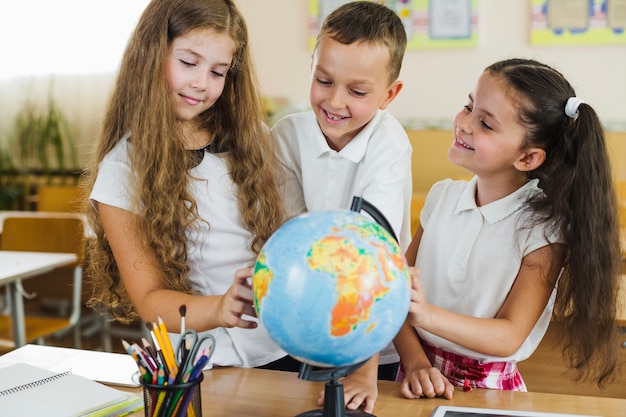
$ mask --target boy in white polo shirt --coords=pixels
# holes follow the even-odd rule
[[[277,122],[273,129],[280,159],[286,169],[290,189],[302,189],[302,196],[288,196],[298,201],[298,209],[302,211],[350,209],[353,196],[360,196],[378,208],[390,223],[404,251],[410,242],[410,204],[412,192],[411,171],[411,146],[404,128],[386,109],[404,86],[398,78],[406,46],[406,32],[398,16],[388,8],[377,3],[360,1],[349,3],[338,8],[326,18],[318,35],[312,58],[312,74],[310,92],[311,111],[289,115]],[[365,401],[365,411],[371,412],[377,395],[375,382],[377,360],[372,360],[356,372],[374,372],[374,392],[368,391],[372,387],[370,381],[364,398],[358,395],[346,404],[351,410]],[[381,354],[378,378],[394,380],[399,359],[391,343]]]

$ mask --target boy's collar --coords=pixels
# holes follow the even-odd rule
[[[383,117],[385,110],[378,110],[374,116],[362,129],[342,150],[338,152],[342,157],[356,163],[360,162],[366,155],[368,144],[370,138],[378,127]],[[332,150],[328,144],[320,128],[316,123],[322,143],[319,147],[319,153],[315,156],[320,156],[326,153],[332,152]]]

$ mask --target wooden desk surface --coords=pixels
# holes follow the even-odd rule
[[[205,371],[202,386],[202,416],[257,417],[292,417],[310,410],[321,409],[316,404],[319,392],[323,389],[324,383],[299,380],[296,373],[252,369],[230,368],[219,368]],[[379,381],[379,395],[374,412],[377,417],[428,417],[437,405],[451,405],[484,408],[579,414],[607,417],[623,417],[626,413],[626,399],[590,397],[540,393],[525,393],[478,389],[467,393],[460,390],[456,391],[452,401],[441,398],[409,400],[401,396],[398,383],[387,381]],[[142,392],[138,389],[123,389],[132,392]],[[131,414],[135,416],[143,416],[142,411]]]

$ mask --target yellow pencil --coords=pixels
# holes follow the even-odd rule
[[[172,362],[168,353],[167,352],[166,348],[159,326],[155,323],[153,323],[153,331],[160,347],[167,371],[169,377],[171,378],[172,374],[172,366],[176,366]]]
[[[166,394],[167,393],[163,390],[159,392],[157,401],[153,409],[152,417],[153,416],[158,416],[160,411],[160,409],[164,401]]]
[[[172,381],[176,378],[178,370],[173,349],[166,326],[164,322],[160,316],[158,316],[158,320],[160,333],[161,338],[163,342],[161,346],[167,361],[170,363],[170,378]]]

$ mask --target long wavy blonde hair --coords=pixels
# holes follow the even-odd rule
[[[239,189],[239,210],[243,221],[252,234],[251,248],[255,254],[284,219],[284,211],[278,185],[278,165],[275,161],[269,129],[264,125],[261,101],[249,50],[247,27],[244,20],[232,0],[153,0],[144,11],[126,49],[90,165],[85,170],[82,183],[87,196],[93,187],[98,171],[98,165],[127,132],[131,132],[132,149],[131,162],[135,170],[133,204],[138,210],[137,223],[133,226],[147,252],[154,253],[164,280],[171,289],[193,293],[188,275],[186,234],[199,220],[195,199],[188,191],[189,173],[193,157],[185,150],[180,122],[176,119],[165,76],[166,60],[170,43],[176,38],[197,29],[206,29],[231,36],[235,44],[232,66],[227,75],[223,94],[212,107],[199,116],[201,124],[214,139],[212,145],[226,153],[232,179]],[[86,200],[85,206],[94,236],[87,244],[87,273],[93,289],[88,305],[94,308],[104,307],[119,321],[128,322],[139,317],[125,290],[98,215]]]

